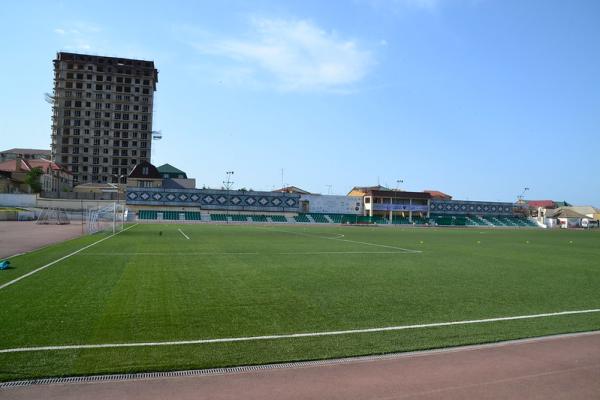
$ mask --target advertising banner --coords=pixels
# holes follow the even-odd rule
[[[378,203],[374,203],[373,206],[373,210],[378,211],[404,211],[409,212],[407,211],[418,212],[428,212],[428,205],[393,204],[385,203],[384,204]]]

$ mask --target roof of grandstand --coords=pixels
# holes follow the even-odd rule
[[[357,186],[353,187],[351,191],[365,191],[381,190],[383,191],[388,190],[392,190],[388,188],[381,185],[377,185],[375,186],[366,186],[360,187],[362,186]]]
[[[273,192],[288,193],[307,194],[311,194],[311,193],[307,191],[302,189],[295,186],[287,186],[289,187],[285,187],[275,190],[271,191]]]
[[[444,193],[440,191],[426,189],[428,190],[423,190],[423,192],[431,194],[431,198],[435,199],[450,200],[452,199],[452,196]]]

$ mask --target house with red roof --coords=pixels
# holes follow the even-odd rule
[[[73,184],[73,175],[60,165],[52,161],[43,158],[26,160],[20,157],[14,159],[10,159],[0,163],[0,192],[25,193],[31,193],[31,188],[25,183],[28,172],[36,168],[40,168],[43,172],[40,178],[41,190],[46,192],[71,191]]]

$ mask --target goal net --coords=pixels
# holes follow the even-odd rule
[[[86,220],[87,233],[91,234],[103,231],[115,233],[123,229],[123,225],[127,218],[127,210],[124,205],[115,203],[102,207],[88,210]]]
[[[70,220],[67,214],[64,209],[53,207],[48,207],[43,209],[38,218],[37,224],[52,224],[57,225],[70,224]]]

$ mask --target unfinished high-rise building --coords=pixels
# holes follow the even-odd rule
[[[153,61],[147,61],[59,52],[54,62],[54,81],[51,152],[54,161],[60,163],[73,174],[75,184],[94,182],[124,182],[126,176],[135,165],[143,161],[151,161],[153,97],[158,79],[158,74]]]

